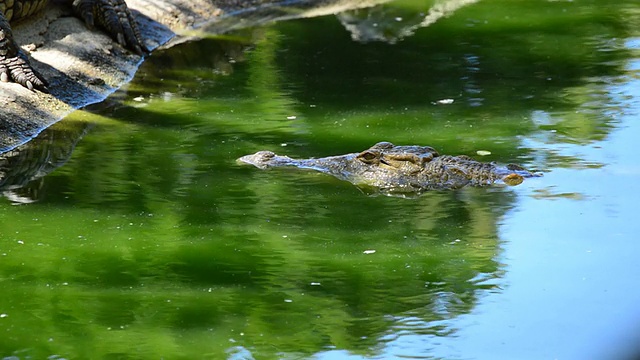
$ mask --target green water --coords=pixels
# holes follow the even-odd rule
[[[411,26],[427,16],[419,1],[400,1],[372,11],[342,15],[342,20],[372,19],[388,42],[356,42],[336,16],[283,22],[192,42],[154,53],[144,64],[131,84],[102,104],[75,113],[42,134],[4,173],[0,206],[0,357],[26,359],[328,359],[357,358],[532,359],[631,359],[640,342],[639,225],[637,218],[640,166],[634,150],[640,131],[640,6],[634,1],[581,1],[482,1],[462,8],[426,27]],[[405,198],[366,194],[351,184],[320,173],[281,169],[266,171],[236,164],[235,158],[263,149],[294,157],[317,157],[360,151],[383,139],[398,144],[429,145],[446,154],[465,154],[484,161],[512,162],[545,172],[542,178],[528,179],[517,187],[468,188]],[[478,157],[479,149],[492,154]]]

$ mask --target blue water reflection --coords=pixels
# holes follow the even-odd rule
[[[640,82],[637,78],[638,60],[631,60],[627,68],[628,73],[612,82],[616,84],[607,88],[608,95],[615,100],[598,109],[601,114],[614,114],[615,129],[602,140],[583,145],[556,144],[552,142],[534,142],[532,147],[584,160],[565,169],[556,168],[545,176],[544,185],[547,189],[543,195],[539,190],[520,189],[515,211],[508,213],[503,219],[499,230],[503,251],[498,260],[507,264],[500,294],[483,296],[471,314],[459,316],[447,324],[456,329],[453,336],[439,337],[414,335],[400,336],[387,345],[384,357],[421,356],[429,357],[489,359],[496,358],[530,358],[609,359],[636,358],[640,352],[640,310],[637,305],[640,293],[633,280],[640,271],[640,264],[636,259],[639,247],[640,223],[636,218],[640,170],[640,163],[634,150],[640,133]],[[638,40],[631,40],[627,42],[631,49]]]

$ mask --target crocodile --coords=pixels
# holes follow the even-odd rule
[[[541,174],[531,172],[518,165],[513,164],[503,165],[477,161],[466,155],[453,156],[449,155],[440,155],[434,148],[427,146],[397,146],[389,142],[380,142],[359,153],[351,153],[344,155],[305,159],[294,159],[287,156],[278,155],[270,151],[262,151],[241,157],[237,161],[242,164],[250,164],[262,169],[278,167],[293,167],[319,171],[350,182],[362,188],[372,188],[388,194],[401,193],[418,193],[429,190],[444,190],[459,189],[466,186],[485,186],[498,183],[513,186],[521,184],[525,178],[541,176]]]
[[[15,42],[9,22],[17,21],[31,16],[40,11],[48,4],[50,0],[0,0],[0,81],[5,82],[13,81],[31,90],[37,89],[46,92],[48,84],[46,80],[31,67],[27,56]],[[107,31],[117,42],[142,56],[150,52],[143,42],[136,23],[124,0],[66,0],[72,5],[74,13],[85,22],[90,29],[99,27]]]

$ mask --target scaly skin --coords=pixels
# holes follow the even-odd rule
[[[387,142],[381,142],[362,152],[315,159],[303,159],[299,160],[277,155],[269,151],[261,151],[255,154],[244,156],[237,160],[241,163],[250,164],[262,169],[287,166],[320,171],[361,186],[372,187],[388,193],[405,193],[432,190],[457,189],[466,186],[484,186],[496,183],[503,183],[509,185],[518,185],[527,177],[541,176],[530,172],[517,165],[500,166],[493,163],[478,162],[466,156],[439,155],[435,149],[427,146],[396,146]]]
[[[41,10],[46,6],[49,0],[0,0],[0,80],[4,82],[12,81],[20,84],[31,90],[36,89],[47,91],[47,82],[30,65],[27,57],[14,40],[9,21],[16,21],[28,17]],[[77,16],[84,20],[89,28],[99,27],[105,30],[120,44],[132,50],[138,54],[143,55],[149,52],[142,40],[134,18],[127,7],[124,0],[73,0],[72,6]]]
[[[18,20],[29,16],[41,10],[45,7],[49,0],[0,0],[0,10],[4,15],[7,21]]]

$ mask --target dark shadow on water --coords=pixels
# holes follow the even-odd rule
[[[59,167],[65,164],[72,154],[75,147],[82,137],[92,126],[87,123],[79,123],[67,122],[48,129],[31,141],[10,151],[0,154],[0,192],[14,203],[27,203],[39,201],[46,191],[43,191],[46,176]]]

